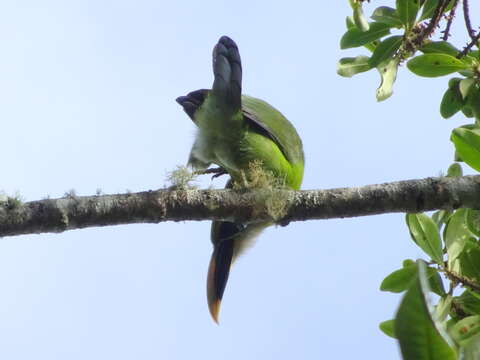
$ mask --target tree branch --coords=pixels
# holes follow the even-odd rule
[[[421,34],[420,38],[418,42],[419,45],[423,44],[424,39],[430,37],[435,30],[441,20],[445,10],[451,0],[440,0],[437,5],[434,12],[432,17],[429,22],[427,26]]]
[[[480,31],[479,31],[476,36],[472,39],[456,57],[458,58],[462,58],[462,57],[467,55],[471,48],[476,45],[479,40],[480,42]]]
[[[456,283],[460,284],[463,286],[469,287],[469,288],[479,294],[480,290],[480,284],[479,284],[474,280],[468,278],[464,276],[458,274],[453,271],[451,271],[447,269],[440,269],[448,278]]]
[[[440,209],[455,209],[461,207],[480,208],[480,176],[444,177],[403,181],[360,187],[323,190],[307,190],[299,191],[277,190],[238,191],[230,190],[162,190],[125,194],[90,196],[73,196],[57,199],[49,199],[22,203],[8,200],[0,202],[0,236],[6,236],[50,232],[57,232],[88,227],[138,223],[156,223],[164,221],[207,220],[225,220],[247,222],[256,222],[275,219],[277,223],[284,225],[291,221],[352,217],[401,212],[419,212]]]
[[[447,17],[447,24],[445,30],[443,31],[443,35],[442,39],[443,41],[447,41],[450,35],[450,32],[451,26],[455,17],[456,8],[457,8],[459,1],[460,0],[455,0],[454,4],[448,16]]]
[[[466,28],[469,35],[472,40],[475,38],[475,32],[472,27],[470,19],[469,9],[468,0],[463,0],[463,7],[464,19]]]

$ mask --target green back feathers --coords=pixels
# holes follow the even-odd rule
[[[291,164],[304,163],[304,156],[302,142],[296,130],[290,122],[277,110],[263,100],[244,95],[242,97],[242,111],[247,120],[254,122],[266,131],[266,135],[268,134],[281,150],[285,157]]]

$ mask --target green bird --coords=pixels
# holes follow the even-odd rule
[[[280,112],[264,101],[250,96],[242,95],[242,69],[239,51],[234,41],[226,36],[222,36],[213,50],[213,64],[214,82],[211,90],[203,89],[191,92],[175,99],[197,126],[198,130],[187,164],[197,171],[206,170],[211,164],[215,164],[232,177],[226,187],[232,187],[234,183],[241,184],[248,179],[249,170],[253,163],[260,164],[261,170],[269,173],[286,187],[297,190],[301,185],[304,168],[304,154],[301,140],[294,127]],[[207,297],[209,310],[214,321],[218,323],[218,314],[232,263],[252,242],[261,231],[274,223],[270,222],[247,224],[223,221],[213,221],[211,228],[211,240],[213,244],[213,253],[210,261],[207,278]]]

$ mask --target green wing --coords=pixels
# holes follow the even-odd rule
[[[242,95],[242,111],[246,120],[252,122],[263,130],[258,129],[257,131],[261,132],[275,142],[282,152],[287,160],[292,164],[304,163],[304,156],[302,142],[296,130],[293,126],[280,112],[264,101],[253,97]]]
[[[245,120],[253,124],[254,130],[269,138],[277,144],[286,158],[292,163],[304,163],[304,157],[301,139],[292,124],[277,110],[263,100],[244,95],[242,95],[242,110]],[[211,90],[205,89],[201,89],[189,93],[185,96],[178,97],[176,101],[182,106],[184,110],[194,123],[196,123],[195,117],[195,113],[202,105]]]

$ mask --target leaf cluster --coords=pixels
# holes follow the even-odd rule
[[[404,359],[480,359],[480,211],[473,209],[459,209],[455,211],[440,210],[431,215],[419,213],[405,215],[411,239],[426,255],[426,260],[405,260],[401,268],[388,275],[381,284],[380,290],[404,294],[394,319],[381,322],[380,329],[386,334],[397,339]],[[364,47],[370,54],[340,59],[337,68],[338,75],[349,77],[374,69],[379,72],[381,79],[376,95],[378,102],[391,97],[400,64],[406,63],[406,68],[419,77],[430,78],[458,74],[449,79],[439,107],[440,114],[445,120],[461,113],[467,118],[472,118],[473,122],[453,129],[450,139],[455,147],[455,162],[448,170],[447,176],[462,176],[462,168],[459,162],[463,162],[475,170],[480,171],[480,67],[479,34],[475,34],[470,25],[467,0],[462,0],[466,28],[470,41],[461,51],[447,40],[460,0],[395,0],[395,7],[378,6],[371,15],[371,22],[367,21],[362,8],[364,0],[349,0],[354,14],[346,20],[347,30],[340,40],[340,47],[344,49]],[[442,21],[446,22],[441,39],[432,40]],[[446,291],[444,283],[448,284]]]
[[[421,213],[405,215],[411,239],[425,254],[428,259],[415,261],[405,260],[402,267],[388,275],[381,283],[380,290],[398,293],[405,292],[394,319],[381,322],[380,329],[386,334],[398,340],[404,359],[455,359],[459,357],[465,359],[478,359],[480,346],[480,271],[480,211],[472,209],[459,209],[455,211],[440,210],[430,216]],[[448,170],[447,176],[462,176],[462,171],[459,163],[454,163]],[[437,296],[438,300],[435,305],[429,296],[430,292]],[[449,282],[449,291],[445,290],[444,281]]]
[[[448,118],[460,110],[470,114],[472,118],[475,114],[471,108],[471,104],[480,102],[480,96],[478,92],[478,84],[480,76],[480,55],[478,50],[472,50],[473,46],[478,46],[478,39],[472,39],[472,42],[461,51],[446,40],[449,34],[450,25],[459,1],[451,0],[396,0],[396,7],[381,6],[376,8],[370,17],[373,21],[369,22],[365,16],[362,9],[363,1],[355,0],[349,0],[353,10],[353,15],[348,17],[346,21],[347,30],[340,40],[341,49],[364,47],[371,52],[370,56],[362,55],[340,59],[337,68],[337,73],[342,76],[348,77],[374,69],[380,73],[381,81],[376,93],[377,100],[382,101],[390,97],[393,93],[393,86],[397,76],[398,68],[403,62],[407,61],[407,68],[416,75],[424,77],[438,77],[458,72],[465,77],[459,80],[475,83],[469,88],[471,92],[461,92],[454,86],[448,88],[441,110],[442,117]],[[444,35],[441,41],[432,41],[431,37],[443,19],[448,19]],[[419,50],[422,54],[418,55]]]

